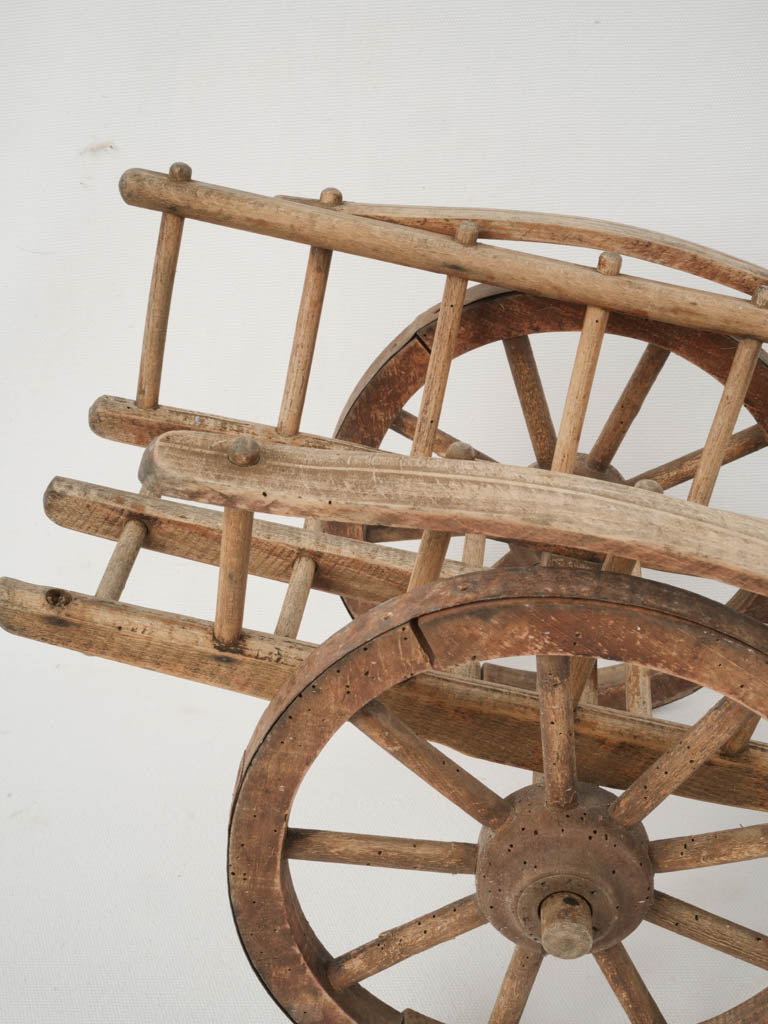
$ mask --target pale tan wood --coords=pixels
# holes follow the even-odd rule
[[[541,716],[542,755],[544,770],[544,782],[547,804],[552,807],[566,809],[573,807],[577,799],[576,786],[576,761],[573,716],[573,699],[569,683],[570,669],[570,659],[562,656],[538,656],[537,661],[537,685]]]
[[[750,826],[694,835],[683,836],[651,841],[650,852],[655,872],[665,872],[691,869],[768,857],[768,824],[758,824]]]
[[[344,212],[256,195],[195,181],[181,185],[156,172],[134,169],[123,173],[120,185],[122,198],[129,204],[162,211],[171,210],[186,217],[358,255],[573,302],[622,311],[668,323],[697,327],[768,340],[768,317],[747,302],[733,297],[627,276],[611,278],[587,268],[544,257],[481,244],[469,247],[430,232],[388,223],[376,223]]]
[[[599,703],[598,669],[597,662],[593,659],[572,659],[571,668],[571,686],[574,703],[595,705]],[[588,671],[584,668],[585,682],[581,692],[577,694],[577,670],[576,666],[579,662],[584,663],[590,662]]]
[[[646,918],[649,922],[756,966],[768,970],[768,936],[733,922],[656,890]]]
[[[578,447],[599,356],[608,320],[608,311],[589,304],[585,311],[581,334],[573,366],[551,467],[554,472],[572,473],[575,468]],[[615,277],[621,269],[621,258],[617,253],[604,253],[599,257],[598,272],[606,276]]]
[[[555,893],[545,899],[540,906],[541,934],[542,946],[547,953],[563,959],[575,959],[590,952],[592,948],[592,911],[586,900],[576,894],[570,893]]]
[[[473,894],[381,934],[375,939],[335,959],[328,967],[328,981],[333,988],[342,989],[377,974],[393,965],[488,923],[478,907]]]
[[[410,440],[414,438],[418,417],[404,409],[397,414],[391,425],[390,429]],[[466,444],[442,429],[438,429],[435,434],[433,453],[444,456],[453,444]],[[481,451],[473,448],[475,458],[487,461],[497,461]]]
[[[439,578],[451,538],[451,532],[434,530],[427,528],[423,532],[416,557],[416,561],[408,585],[408,591],[413,590]]]
[[[128,518],[123,526],[95,594],[98,599],[118,601],[121,596],[141,549],[145,545],[148,534],[148,528],[145,521],[135,518]],[[140,493],[142,497],[154,497],[159,496],[154,485],[147,483],[142,485]]]
[[[235,471],[222,452],[222,442],[214,436],[184,430],[159,437],[143,457],[142,478],[154,477],[166,495],[213,503],[231,504],[288,515],[330,516],[342,522],[377,522],[444,530],[457,529],[492,536],[514,536],[544,546],[559,544],[633,557],[661,570],[707,576],[761,593],[768,593],[768,532],[763,521],[592,479],[481,462],[452,461],[400,456],[379,452],[338,452],[263,443],[264,457],[256,468]]]
[[[474,571],[483,566],[486,546],[486,538],[478,534],[466,534],[462,554],[462,561],[468,567],[469,571]],[[480,661],[471,661],[462,667],[461,671],[470,678],[481,679],[483,667]]]
[[[238,645],[223,654],[212,644],[212,622],[128,604],[102,601],[88,595],[6,579],[0,579],[0,625],[13,634],[268,700],[274,697],[290,676],[315,648],[310,644],[245,629]],[[541,770],[541,736],[537,695],[504,684],[466,680],[444,673],[421,673],[404,687],[389,692],[385,702],[423,737],[471,755],[530,770]],[[678,745],[688,732],[685,726],[660,720],[647,720],[610,709],[579,706],[574,723],[581,780],[624,790],[664,753]],[[681,786],[679,795],[758,810],[768,810],[768,745],[753,743],[739,761],[716,755]]]
[[[417,734],[394,711],[377,701],[372,701],[354,716],[352,721],[368,737],[475,820],[494,829],[506,818],[508,811],[506,802],[478,779]]]
[[[224,647],[232,646],[241,638],[253,520],[253,513],[247,510],[226,506],[223,512],[221,545],[216,610],[213,632],[215,640]]]
[[[295,638],[298,634],[308,598],[311,591],[316,570],[316,564],[309,556],[300,555],[295,562],[285,597],[275,629],[277,635]]]
[[[337,832],[290,828],[284,853],[288,858],[305,860],[456,874],[474,874],[477,855],[476,844]]]
[[[610,985],[632,1024],[667,1024],[623,945],[619,943],[605,950],[593,954],[597,963]]]
[[[627,480],[628,484],[633,485],[644,479],[654,479],[665,490],[692,479],[695,475],[701,460],[703,449],[699,449]],[[758,423],[733,434],[726,446],[722,459],[723,465],[739,459],[754,452],[762,449],[768,445],[768,435]]]
[[[726,698],[721,698],[688,732],[684,740],[663,755],[617,799],[612,808],[612,815],[616,821],[626,827],[630,827],[643,819],[669,795],[675,792],[683,781],[689,777],[709,758],[719,751],[728,739],[742,727],[746,718],[751,718],[752,713],[740,705]]]
[[[538,465],[542,468],[550,468],[557,439],[549,408],[529,338],[525,336],[504,339],[503,344]]]
[[[145,324],[136,401],[138,406],[144,408],[155,408],[158,403],[164,353],[172,294],[185,219],[170,209],[162,214],[149,295]],[[174,163],[169,170],[169,178],[178,183],[190,182],[192,169],[184,163]]]
[[[308,385],[333,251],[328,249],[312,246],[309,253],[305,277],[277,426],[278,434],[290,436],[298,433]],[[320,201],[324,206],[333,207],[341,204],[342,194],[338,189],[328,188],[321,193]]]
[[[587,457],[587,465],[591,468],[602,471],[609,466],[670,354],[669,350],[648,344]]]
[[[613,251],[674,268],[750,293],[760,284],[768,283],[768,269],[688,241],[638,227],[578,216],[500,209],[374,204],[345,201],[342,207],[344,212],[451,235],[458,221],[470,218],[479,224],[480,238],[547,243]],[[291,196],[278,196],[296,202],[315,204],[317,200]]]
[[[528,949],[517,945],[507,969],[488,1024],[519,1024],[542,962],[544,954],[542,950]]]
[[[46,515],[59,526],[118,541],[126,521],[138,521],[151,527],[143,544],[147,549],[218,566],[221,543],[221,512],[181,503],[161,500],[124,491],[56,476],[49,485],[44,500]],[[405,591],[416,558],[413,552],[285,525],[265,519],[256,519],[253,526],[248,573],[288,583],[297,558],[304,554],[315,562],[317,570],[312,586],[324,591],[345,596],[380,602]],[[464,562],[445,560],[440,575],[447,577],[466,572]]]

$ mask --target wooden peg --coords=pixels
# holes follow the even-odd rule
[[[148,527],[143,520],[136,518],[129,518],[124,525],[110,557],[95,595],[99,599],[116,601],[120,599],[130,574],[148,535]],[[160,497],[159,491],[155,485],[145,481],[140,490],[141,496]]]
[[[581,335],[574,362],[561,423],[551,467],[553,471],[570,473],[574,471],[578,447],[598,359],[609,315],[609,310],[589,305],[585,311]],[[618,253],[605,252],[600,255],[598,262],[598,271],[605,276],[618,276],[621,266],[621,257]]]
[[[592,947],[592,912],[588,903],[579,895],[572,893],[556,893],[546,898],[541,904],[540,911],[542,945],[546,952],[559,958],[574,959],[589,953]]]
[[[332,250],[313,246],[310,249],[302,293],[277,426],[277,432],[285,436],[292,436],[298,433],[306,395],[332,257]],[[325,188],[321,194],[320,204],[327,207],[335,207],[342,203],[342,193],[336,188]]]
[[[185,218],[167,210],[162,214],[147,308],[140,366],[136,403],[140,408],[149,409],[158,405],[164,353],[172,294]],[[171,181],[181,184],[191,181],[192,171],[186,163],[177,162],[171,165],[168,176]]]

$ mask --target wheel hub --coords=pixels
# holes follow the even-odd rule
[[[607,813],[615,796],[593,785],[578,785],[579,805],[567,812],[546,807],[543,785],[532,785],[509,796],[510,817],[496,832],[486,827],[480,835],[476,879],[479,904],[489,921],[511,941],[530,947],[542,945],[540,911],[543,901],[555,894],[572,894],[586,901],[591,909],[594,952],[612,946],[634,930],[645,916],[653,894],[653,876],[647,834],[641,824],[629,829],[618,826]]]

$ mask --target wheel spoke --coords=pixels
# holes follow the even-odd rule
[[[749,745],[756,729],[762,720],[762,717],[756,713],[745,718],[743,726],[725,743],[721,749],[722,754],[729,757],[736,757],[745,752]]]
[[[530,950],[518,945],[515,950],[500,989],[488,1024],[519,1024],[544,956],[543,950]]]
[[[758,967],[768,970],[768,936],[723,918],[666,894],[656,891],[646,919],[652,923]]]
[[[768,856],[768,824],[759,824],[747,827],[651,841],[650,852],[655,872],[668,872],[750,860]]]
[[[572,693],[570,685],[570,658],[563,656],[548,656],[537,657],[537,685],[539,698],[542,745],[542,756],[546,801],[549,806],[559,808],[569,808],[576,802],[576,766]]]
[[[413,440],[418,419],[411,413],[405,410],[401,410],[392,422],[390,429],[409,440]],[[433,453],[444,456],[451,445],[456,443],[465,444],[443,429],[437,429],[433,445]],[[485,461],[496,461],[486,454],[473,447],[475,458]]]
[[[372,976],[396,964],[487,923],[476,902],[476,898],[473,894],[383,933],[376,938],[333,960],[328,968],[328,980],[335,989],[343,989]]]
[[[665,1020],[623,945],[619,943],[608,949],[593,954],[602,972],[610,985],[632,1024],[665,1024]]]
[[[508,817],[508,806],[502,798],[474,776],[418,735],[395,714],[377,701],[372,701],[352,718],[353,723],[371,739],[434,788],[480,823],[496,828]]]
[[[670,351],[648,343],[637,365],[593,446],[587,458],[588,467],[602,471],[606,469],[612,461],[667,359]]]
[[[504,340],[503,344],[537,462],[541,468],[550,468],[556,444],[556,435],[549,408],[529,338],[524,336]]]
[[[743,727],[744,720],[753,713],[727,698],[723,698],[686,732],[685,738],[663,754],[626,789],[613,805],[612,814],[616,821],[626,827],[630,827],[644,818],[669,795],[673,793],[711,757],[715,755],[730,738]]]
[[[628,480],[628,484],[633,485],[642,479],[651,479],[656,481],[666,490],[694,478],[701,460],[703,449],[697,449],[669,462],[651,469]],[[724,451],[722,464],[733,462],[768,445],[768,435],[759,424],[755,424],[732,435]]]
[[[449,842],[340,832],[290,828],[288,832],[285,852],[288,858],[313,861],[459,874],[474,874],[477,854],[477,845],[469,843]]]

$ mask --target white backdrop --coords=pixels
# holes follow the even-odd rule
[[[165,170],[173,160],[189,161],[197,178],[261,192],[313,195],[333,184],[354,200],[498,206],[595,216],[670,232],[767,265],[764,9],[760,2],[503,2],[272,3],[26,3],[6,3],[2,66],[4,158],[2,162],[3,488],[0,573],[92,593],[109,554],[109,543],[56,528],[42,513],[41,494],[54,474],[135,490],[138,452],[88,433],[87,406],[100,394],[133,395],[158,217],[121,204],[117,177],[129,165]],[[1,635],[0,1022],[243,1021],[276,1024],[285,1019],[251,974],[230,919],[224,870],[229,797],[241,753],[264,705],[257,700]],[[187,223],[171,320],[162,399],[166,404],[275,422],[306,256],[301,246]],[[426,273],[335,257],[304,425],[328,434],[362,371],[401,328],[440,297],[441,281]],[[298,824],[472,840],[474,824],[389,763],[368,741],[350,732],[336,740],[301,794],[294,819]],[[295,878],[311,921],[334,954],[467,892],[468,879],[301,864]],[[488,927],[380,975],[370,986],[384,998],[454,1024],[487,1020],[511,947]],[[698,1021],[752,994],[764,983],[762,972],[644,924],[626,943],[670,1021]],[[673,358],[616,461],[629,475],[702,445],[719,393],[712,381]],[[445,428],[509,462],[532,461],[503,355],[494,349],[462,359],[450,381]],[[592,960],[546,962],[524,1018],[526,1022],[623,1021],[623,1014]],[[755,927],[765,928],[765,867],[752,863],[667,876],[666,890]],[[212,618],[215,570],[144,552],[124,596],[131,602]],[[766,816],[671,798],[649,820],[654,837],[747,824]],[[713,504],[758,515],[765,512],[766,450],[724,470]],[[585,432],[591,442],[639,354],[639,345],[607,341]],[[540,365],[556,421],[562,408],[575,338],[541,345]],[[338,600],[313,595],[301,638],[320,642],[347,620]],[[272,629],[284,587],[255,579],[248,590],[247,625]],[[524,773],[478,763],[473,768],[502,792],[527,782]],[[663,713],[690,722],[710,699],[700,694]]]

